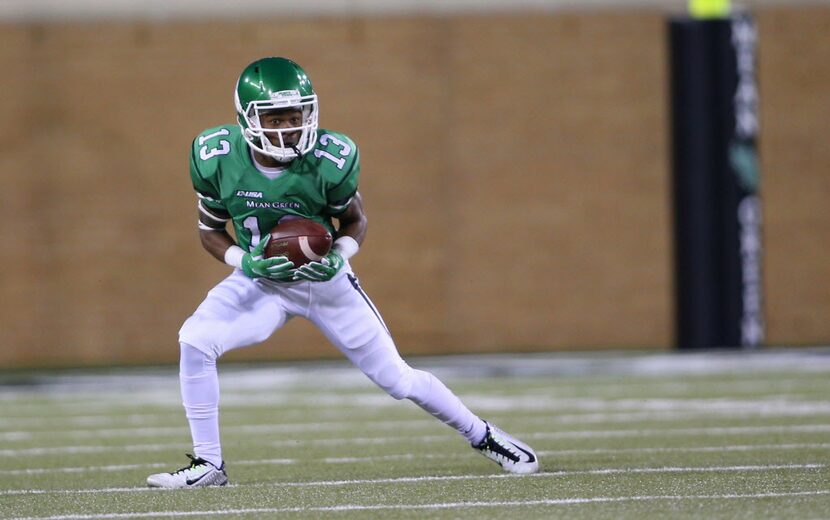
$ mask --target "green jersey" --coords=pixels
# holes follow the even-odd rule
[[[357,190],[360,167],[358,149],[352,140],[343,134],[319,128],[317,143],[311,151],[294,160],[279,172],[256,166],[251,151],[238,126],[226,125],[206,130],[193,141],[190,160],[191,179],[202,207],[218,220],[231,220],[239,246],[248,251],[285,216],[311,219],[323,224],[334,234],[332,218],[345,211]]]

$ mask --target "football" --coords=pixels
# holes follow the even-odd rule
[[[329,251],[332,244],[332,236],[326,227],[312,220],[306,219],[289,219],[281,222],[270,231],[271,237],[265,249],[265,257],[286,256],[297,267],[313,261],[320,261]]]

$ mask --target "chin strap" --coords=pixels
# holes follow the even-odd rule
[[[279,160],[281,159],[267,152],[267,146],[264,142],[268,139],[264,134],[260,135],[256,135],[249,129],[244,129],[246,141],[255,148],[259,152]],[[298,158],[303,155],[295,144],[289,147],[294,151]],[[254,145],[254,138],[256,137],[259,141],[259,146]],[[290,162],[294,158],[285,158],[285,160],[280,162]]]

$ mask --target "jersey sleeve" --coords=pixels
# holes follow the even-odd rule
[[[215,161],[205,161],[200,158],[198,136],[192,143],[190,158],[190,174],[192,183],[198,197],[198,204],[199,210],[217,221],[224,222],[228,220],[229,214],[221,198],[216,171]]]
[[[333,148],[335,152],[343,154],[348,150],[344,157],[343,168],[338,170],[336,175],[332,175],[326,190],[327,208],[330,215],[335,216],[345,211],[349,206],[358,189],[360,170],[360,154],[357,145],[345,135],[337,134],[338,141]]]

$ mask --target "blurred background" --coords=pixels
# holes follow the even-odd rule
[[[212,259],[198,244],[196,199],[187,174],[190,141],[205,128],[234,122],[233,87],[242,67],[261,56],[276,55],[293,58],[307,70],[320,97],[321,127],[345,132],[362,147],[362,191],[370,223],[368,239],[352,264],[405,354],[601,349],[673,349],[674,321],[667,19],[686,13],[686,1],[607,0],[585,1],[273,1],[1,0],[0,9],[0,368],[173,363],[178,359],[177,328],[230,268]],[[733,5],[752,11],[759,28],[760,150],[763,215],[763,289],[768,346],[830,343],[830,2],[746,1]],[[294,320],[264,345],[229,354],[236,360],[340,357],[320,333],[301,320]]]

